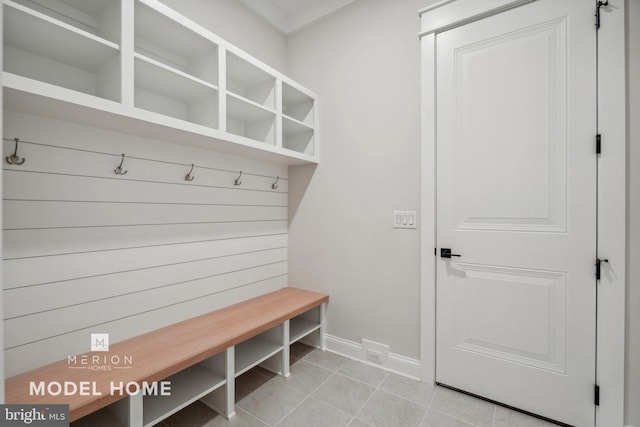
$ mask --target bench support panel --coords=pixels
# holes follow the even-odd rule
[[[199,400],[218,413],[224,416],[228,419],[232,418],[235,414],[235,347],[230,347],[225,350],[223,361],[224,367],[216,366],[216,371],[223,371],[226,379],[226,384]],[[215,360],[221,360],[220,358]]]

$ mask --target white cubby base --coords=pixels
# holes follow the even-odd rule
[[[145,396],[143,403],[143,424],[145,427],[154,425],[199,399],[212,392],[226,383],[226,378],[199,364],[196,364],[164,380],[171,382],[171,394],[168,396]]]
[[[283,351],[283,345],[274,343],[259,336],[257,336],[241,343],[235,347],[235,375],[236,377],[244,373],[278,353]]]
[[[292,344],[300,340],[315,331],[320,329],[321,325],[317,322],[312,321],[304,318],[297,317],[290,320],[290,343]]]

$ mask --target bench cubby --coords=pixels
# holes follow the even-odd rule
[[[300,340],[324,349],[323,339],[328,296],[295,288],[285,288],[200,316],[113,344],[110,349],[116,354],[128,354],[136,364],[130,368],[99,371],[85,370],[68,370],[67,359],[6,379],[6,403],[53,404],[69,404],[72,426],[148,427],[158,423],[192,403],[199,400],[227,418],[234,417],[236,377],[258,365],[284,377],[289,376],[290,345]],[[98,394],[65,396],[30,396],[28,384],[32,381],[69,381],[79,384],[86,381],[94,382]],[[114,393],[111,384],[130,384],[143,390],[145,385],[163,381],[169,382],[171,395],[136,393]],[[154,391],[162,391],[162,385],[158,383]]]

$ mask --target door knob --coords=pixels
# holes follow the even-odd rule
[[[450,248],[441,248],[441,258],[462,257],[461,256],[460,254],[454,254],[452,253]]]

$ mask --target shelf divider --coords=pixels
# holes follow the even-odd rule
[[[224,377],[199,364],[196,364],[164,380],[171,382],[171,396],[145,396],[143,403],[144,420],[143,424],[145,427],[154,425],[192,403],[226,384],[226,381]]]

